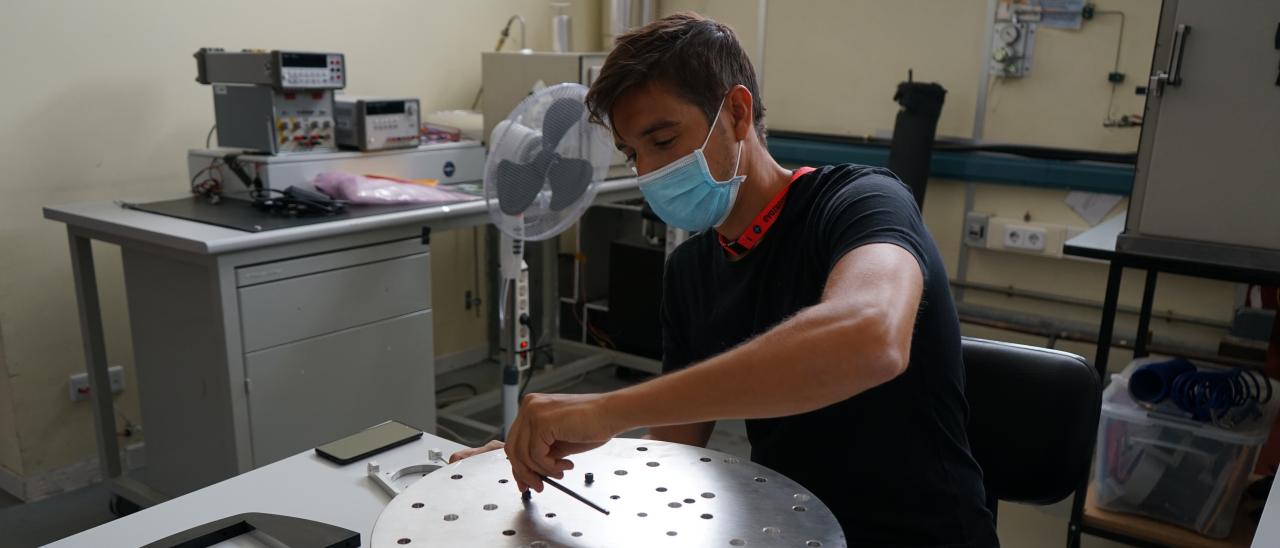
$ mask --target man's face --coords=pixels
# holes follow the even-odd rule
[[[708,136],[708,121],[699,108],[681,97],[664,84],[653,83],[632,88],[619,97],[612,107],[610,118],[617,147],[633,162],[639,176],[661,168],[701,147]],[[704,152],[713,176],[719,179],[730,178],[736,148],[729,116],[723,111]]]

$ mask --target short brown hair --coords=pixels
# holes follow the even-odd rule
[[[617,37],[613,51],[609,54],[598,76],[591,86],[585,99],[593,121],[605,124],[615,102],[631,87],[656,82],[670,85],[676,93],[702,110],[707,120],[711,122],[729,89],[740,83],[749,90],[753,99],[753,122],[759,137],[764,138],[764,108],[754,67],[733,31],[727,26],[692,12],[679,12]]]

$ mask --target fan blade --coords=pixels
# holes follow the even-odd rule
[[[593,172],[592,163],[586,160],[560,158],[549,167],[548,178],[552,191],[550,208],[555,211],[560,211],[570,206],[585,193],[592,180]]]
[[[548,108],[544,115],[542,128],[543,140],[543,150],[554,150],[567,132],[577,123],[581,120],[585,107],[581,101],[571,98],[563,97],[554,101]]]
[[[545,163],[536,161],[530,164],[521,164],[507,160],[501,160],[497,166],[496,179],[496,187],[500,210],[506,215],[519,215],[529,208],[542,188],[545,175]]]

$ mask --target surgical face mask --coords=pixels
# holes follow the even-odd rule
[[[737,175],[743,142],[739,141],[732,177],[725,181],[717,181],[712,175],[703,151],[714,131],[720,112],[719,107],[707,137],[700,148],[670,163],[662,168],[638,177],[639,189],[654,211],[666,224],[693,232],[697,232],[721,225],[729,214],[745,175]]]

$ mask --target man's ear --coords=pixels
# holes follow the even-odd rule
[[[728,95],[729,111],[733,123],[732,127],[735,140],[746,140],[749,133],[753,131],[753,98],[749,90],[744,86],[739,84],[732,87]]]

